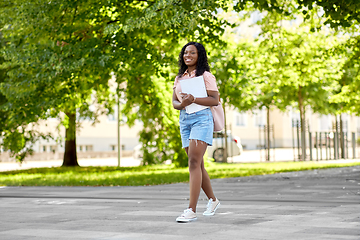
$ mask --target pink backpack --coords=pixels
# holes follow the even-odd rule
[[[213,117],[214,125],[214,132],[217,132],[223,130],[225,123],[224,111],[221,103],[219,99],[219,104],[216,106],[210,106]]]

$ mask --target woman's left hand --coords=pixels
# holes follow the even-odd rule
[[[185,93],[181,93],[182,101],[182,105],[187,106],[193,103],[194,99],[194,96],[190,94]]]

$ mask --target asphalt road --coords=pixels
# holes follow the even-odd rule
[[[128,240],[169,239],[210,239],[219,240],[244,239],[269,240],[289,239],[360,240],[360,166],[352,167],[283,173],[271,175],[212,180],[214,191],[222,203],[215,216],[205,217],[201,214],[207,202],[204,193],[200,196],[198,208],[198,221],[179,225],[174,219],[188,206],[188,183],[154,186],[124,187],[0,187],[0,240],[13,239],[124,239]]]

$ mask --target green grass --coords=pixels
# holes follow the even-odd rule
[[[167,184],[183,182],[188,182],[189,174],[187,168],[176,168],[172,165],[158,165],[154,166],[128,167],[67,167],[45,168],[36,168],[25,170],[2,172],[0,174],[0,186],[135,186],[152,185]],[[360,162],[342,163],[330,162],[289,162],[257,163],[227,164],[209,162],[206,163],[206,168],[211,178],[223,178],[238,177],[271,174],[282,172],[297,171],[327,168],[334,168],[360,165]]]

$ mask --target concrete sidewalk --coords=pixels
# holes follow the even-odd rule
[[[151,239],[212,239],[216,240],[249,239],[289,239],[293,240],[298,239],[337,239],[360,239],[360,166],[353,167],[284,173],[271,175],[212,180],[214,191],[222,203],[215,216],[205,217],[201,215],[207,202],[205,195],[201,193],[198,208],[198,220],[192,223],[180,224],[175,222],[175,218],[188,206],[188,184],[178,184],[154,186],[128,187],[6,187],[0,188],[0,239],[106,239],[146,240]]]
[[[64,161],[59,159],[60,160],[52,160],[30,161],[24,161],[21,165],[17,162],[0,162],[0,172],[2,171],[21,170],[33,168],[60,167]],[[84,167],[87,166],[118,166],[118,162],[117,158],[93,158],[91,159],[79,159],[78,161],[79,165]],[[130,157],[121,158],[121,162],[120,166],[123,167],[139,166],[141,162],[141,159],[134,159]]]

